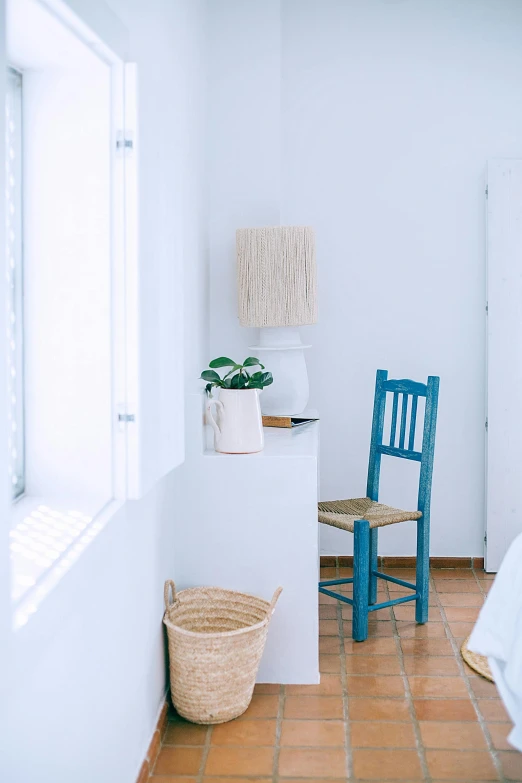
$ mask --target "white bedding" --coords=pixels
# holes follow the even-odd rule
[[[515,726],[508,739],[513,746],[522,751],[522,535],[519,535],[512,544],[504,559],[483,607],[469,641],[469,649],[488,657],[491,670],[496,684],[505,706]]]

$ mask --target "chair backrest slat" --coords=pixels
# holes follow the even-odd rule
[[[399,396],[399,392],[394,392],[393,397],[392,417],[391,422],[390,434],[390,438],[389,445],[394,448],[395,445],[397,423],[398,401]]]
[[[406,427],[406,423],[408,404],[408,395],[404,393],[402,395],[401,422],[400,426],[399,447],[400,449],[404,449],[405,441]]]
[[[411,411],[410,420],[410,425],[408,447],[409,451],[414,449],[415,438],[416,422],[418,402],[418,395],[413,394],[412,399]]]
[[[392,456],[419,462],[421,466],[419,486],[419,510],[428,512],[431,493],[431,484],[438,400],[439,377],[429,376],[427,384],[419,383],[408,379],[388,380],[388,371],[377,371],[367,487],[367,496],[378,501],[381,459],[382,455]],[[422,446],[422,451],[415,451],[415,442],[419,396],[426,399],[425,407]],[[386,401],[388,392],[393,395],[391,416],[389,446],[383,444]],[[396,447],[399,395],[402,395],[401,412],[399,431],[399,443]],[[410,411],[408,430],[408,407]],[[407,405],[411,396],[411,406]],[[407,446],[406,435],[408,431]]]

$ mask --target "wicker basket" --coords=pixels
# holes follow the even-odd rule
[[[168,580],[165,584],[165,610],[164,621],[167,628],[170,665],[171,692],[174,706],[181,716],[194,723],[213,724],[229,721],[241,715],[249,706],[259,665],[264,648],[269,622],[282,588],[277,589],[270,603],[254,596],[224,589],[208,587],[186,589],[176,594],[174,582]]]

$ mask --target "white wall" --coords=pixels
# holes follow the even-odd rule
[[[324,499],[364,495],[375,369],[388,369],[391,376],[425,379],[429,373],[442,376],[433,492],[432,556],[482,555],[484,528],[484,361],[485,224],[484,177],[488,157],[522,157],[522,103],[520,95],[522,8],[516,0],[421,0],[399,3],[353,0],[220,0],[210,3],[210,172],[211,354],[242,356],[253,335],[238,326],[235,281],[234,232],[237,227],[275,223],[312,225],[316,229],[320,295],[318,324],[302,331],[313,347],[308,353],[312,403],[321,413],[321,495]],[[396,461],[383,465],[382,499],[394,503],[415,503],[415,466]],[[409,524],[382,532],[381,554],[414,554],[414,526]],[[322,535],[322,552],[350,552],[351,537],[329,528]]]
[[[10,624],[9,567],[9,540],[8,536],[10,496],[7,477],[7,419],[4,415],[0,420],[0,443],[6,444],[0,451],[0,512],[0,736],[6,737],[8,722],[7,695],[11,679],[10,668],[12,658]],[[2,163],[5,159],[5,114],[2,110],[0,117],[0,193],[0,249],[5,247],[5,178],[5,167]],[[7,363],[3,360],[0,364],[0,410],[7,411],[6,391],[7,387]],[[6,51],[4,36],[0,34],[0,95],[5,95]],[[7,780],[7,760],[0,744],[0,780]],[[7,297],[6,278],[5,274],[0,274],[0,301],[5,302]],[[0,0],[0,30],[5,30],[5,1]],[[0,325],[3,334],[5,334],[7,325],[4,319]],[[1,311],[5,314],[5,308]]]
[[[9,729],[4,739],[4,751],[8,756],[8,783],[67,783],[72,778],[79,783],[134,783],[151,737],[164,689],[163,635],[161,625],[163,580],[172,574],[171,553],[174,546],[172,520],[180,487],[178,472],[173,472],[141,501],[128,503],[91,545],[23,629],[17,632],[14,641],[15,656],[10,672],[14,685],[8,705]],[[40,728],[28,735],[28,703],[31,724]]]
[[[247,356],[246,347],[255,335],[254,329],[240,329],[238,320],[235,257],[235,229],[243,226],[276,225],[280,222],[281,142],[281,45],[280,0],[208,0],[209,16],[209,116],[207,138],[209,173],[210,345],[212,358],[227,350],[238,360]]]
[[[167,476],[140,501],[127,503],[86,551],[23,629],[14,637],[15,655],[10,668],[9,733],[3,733],[2,752],[8,755],[8,773],[1,779],[14,783],[123,783],[134,783],[151,738],[165,684],[162,588],[164,579],[173,576],[176,518],[182,514],[183,490],[189,483],[185,464]],[[114,0],[111,5],[130,31],[129,59],[137,61],[139,69],[140,113],[141,280],[151,291],[150,307],[163,307],[163,328],[185,329],[189,358],[166,356],[165,373],[176,367],[178,385],[190,387],[195,371],[207,357],[207,314],[205,285],[206,251],[202,140],[204,115],[204,54],[205,10],[203,0]],[[166,301],[174,286],[175,302]],[[183,301],[191,303],[183,315]],[[141,327],[147,329],[146,312]]]

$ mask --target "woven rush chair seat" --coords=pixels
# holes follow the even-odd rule
[[[354,533],[354,520],[363,519],[368,520],[370,529],[412,520],[418,520],[423,514],[419,511],[408,511],[395,508],[373,501],[369,497],[343,500],[321,502],[318,504],[319,522],[328,525]]]

